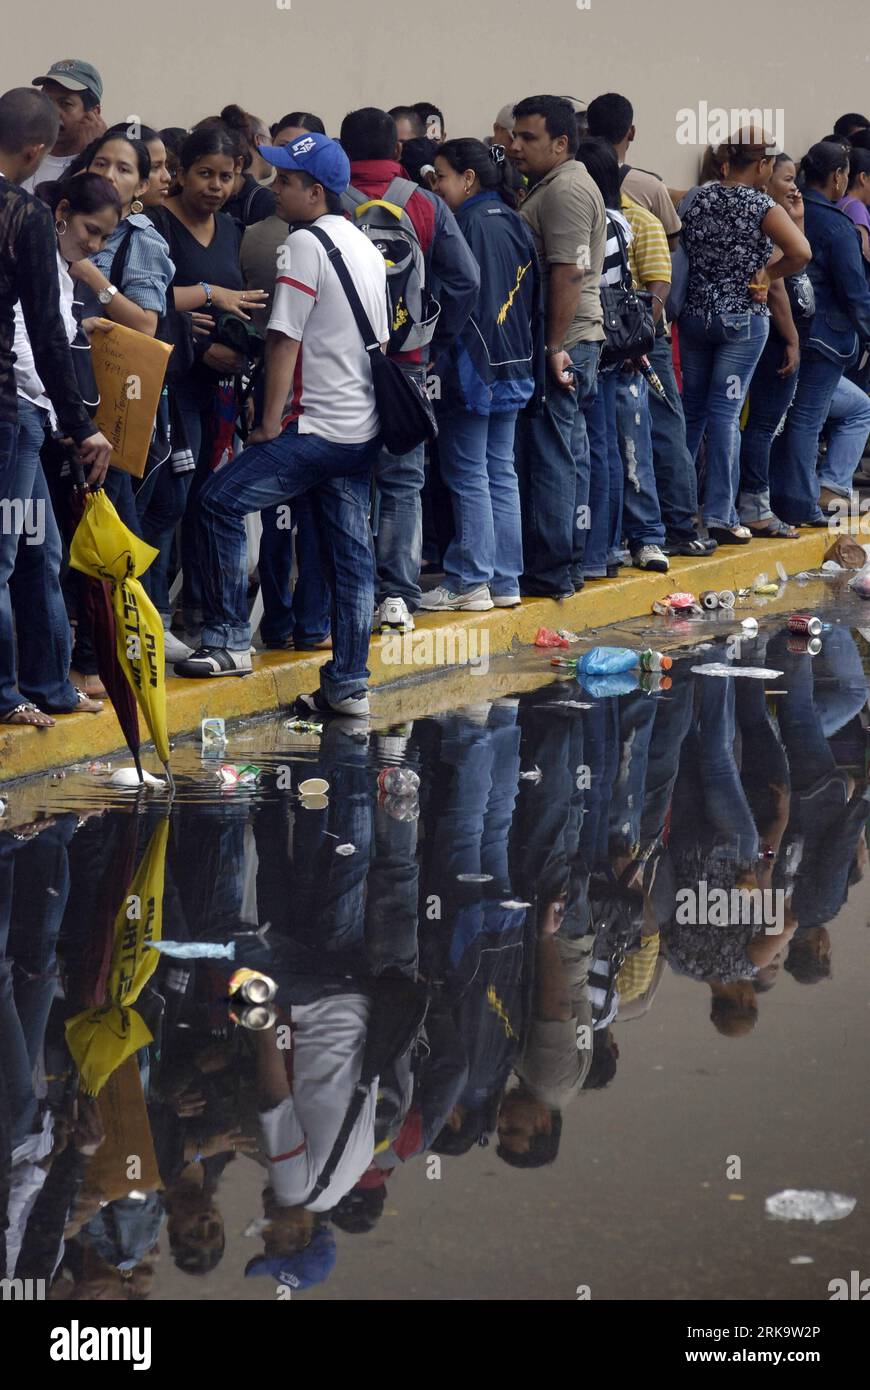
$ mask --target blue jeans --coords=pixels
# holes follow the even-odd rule
[[[62,556],[62,544],[39,455],[48,413],[18,397],[19,425],[0,425],[0,498],[13,504],[0,525],[0,715],[8,713],[26,698],[46,711],[67,712],[76,707],[76,692],[69,679],[71,632],[59,579]]]
[[[777,515],[790,524],[800,524],[823,519],[818,502],[819,484],[816,472],[821,432],[842,374],[842,366],[809,349],[802,357],[797,388],[782,434],[776,439],[771,455],[771,501]]]
[[[656,391],[649,391],[649,410],[655,480],[660,509],[668,541],[690,541],[697,538],[697,474],[693,458],[686,441],[686,427],[682,401],[676,382],[671,343],[663,333],[656,337],[649,359],[665,390],[667,400],[663,400]]]
[[[819,485],[847,498],[851,495],[853,476],[860,462],[870,431],[870,398],[864,390],[844,375],[837,384],[828,413],[828,438],[827,451],[819,467]]]
[[[419,583],[422,554],[422,491],[425,478],[425,448],[422,444],[405,455],[393,455],[382,449],[375,463],[374,471],[377,488],[375,539],[376,574],[376,602],[381,603],[388,597],[401,597],[412,613],[419,607],[422,594]],[[425,387],[426,373],[422,366],[402,364],[402,370]]]
[[[522,533],[518,485],[513,460],[517,412],[480,416],[463,410],[438,413],[440,474],[450,493],[455,525],[454,535],[443,558],[447,586],[460,594],[482,585],[489,585],[496,595],[514,596],[519,594],[519,577],[522,571]]]
[[[587,533],[577,526],[578,508],[589,506],[590,450],[583,407],[597,391],[597,367],[600,344],[585,342],[572,347],[569,356],[577,369],[574,376],[575,388],[569,391],[550,382],[546,403],[540,416],[519,418],[516,437],[516,461],[522,507],[524,566],[522,590],[529,594],[554,595],[572,593],[575,579],[582,579]]]
[[[735,503],[738,491],[740,462],[739,418],[750,381],[768,335],[769,319],[766,315],[747,313],[715,315],[708,326],[700,316],[683,315],[679,322],[687,444],[695,460],[706,431],[706,482],[702,518],[706,526],[731,528],[739,524]]]
[[[745,523],[769,520],[773,517],[770,502],[770,461],[773,442],[794,398],[798,383],[798,372],[782,378],[778,373],[783,361],[785,342],[779,333],[772,328],[752,377],[747,420],[741,435],[740,450],[740,490],[737,505],[740,520]]]
[[[620,450],[624,468],[625,482],[623,500],[623,528],[630,550],[634,552],[644,545],[662,545],[666,537],[659,506],[653,462],[649,404],[649,389],[645,378],[635,372],[619,371],[616,383],[616,411]]]
[[[315,644],[328,636],[330,619],[329,590],[322,573],[316,524],[309,499],[301,495],[293,505],[291,515],[296,528],[296,553],[298,573],[291,595],[291,530],[279,524],[287,509],[280,507],[264,509],[261,514],[263,528],[259,554],[258,571],[264,608],[260,631],[263,642],[280,646],[292,637],[295,647],[302,648]]]
[[[588,499],[589,522],[584,555],[583,576],[589,578],[604,577],[608,563],[616,563],[621,543],[623,498],[623,472],[618,440],[616,418],[616,374],[611,371],[599,375],[596,394],[583,406],[590,451],[590,475]]]
[[[321,669],[321,687],[327,699],[340,700],[365,686],[369,673],[366,665],[371,629],[374,589],[374,561],[369,524],[370,474],[378,452],[380,439],[352,445],[336,444],[314,434],[300,434],[294,421],[273,441],[248,449],[212,474],[200,491],[198,514],[204,612],[203,645],[246,651],[250,644],[244,516],[309,492],[332,596],[333,659]]]
[[[77,825],[77,816],[67,813],[33,839],[21,844],[5,833],[0,833],[0,1065],[4,1069],[12,1117],[13,1143],[20,1143],[32,1129],[39,1103],[32,1080],[42,1048],[51,1005],[57,991],[56,943],[69,894],[70,881],[67,850]]]

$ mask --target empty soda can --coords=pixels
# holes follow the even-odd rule
[[[727,589],[719,592],[718,598],[720,607],[727,609],[733,609],[736,601],[736,596],[734,592]]]
[[[273,1004],[263,1004],[261,1005],[248,1005],[242,1008],[230,1008],[229,1013],[229,1018],[239,1026],[252,1031],[263,1031],[276,1023],[278,1014]]]
[[[794,614],[788,619],[787,626],[789,631],[795,634],[810,637],[818,637],[822,631],[822,622],[818,617],[802,614]]]
[[[787,650],[792,653],[799,654],[806,654],[812,656],[818,655],[822,648],[822,643],[820,637],[813,637],[791,636],[787,641]]]
[[[719,594],[715,591],[703,591],[700,595],[700,601],[703,608],[710,610],[717,609],[720,605],[720,601]]]

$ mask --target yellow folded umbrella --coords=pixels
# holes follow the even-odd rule
[[[115,657],[142,711],[172,789],[173,784],[169,766],[169,744],[167,728],[163,623],[139,579],[159,552],[137,537],[123,524],[110,500],[102,490],[85,494],[83,513],[70,546],[70,564],[90,577],[109,583],[115,622]],[[129,727],[137,721],[125,717],[124,702],[112,696],[124,732],[138,765],[138,728]]]
[[[129,1056],[152,1040],[152,1035],[138,1013],[132,1007],[159,962],[159,953],[150,948],[153,941],[161,940],[166,847],[169,828],[168,819],[164,818],[157,825],[137,871],[116,915],[112,956],[108,975],[106,1004],[86,1010],[69,1019],[66,1024],[66,1041],[81,1076],[81,1088],[89,1095],[97,1096],[108,1078]]]

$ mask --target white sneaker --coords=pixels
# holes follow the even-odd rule
[[[644,545],[632,554],[631,561],[633,566],[639,569],[664,573],[669,572],[669,560],[662,550],[656,545]]]
[[[166,662],[175,662],[185,660],[192,655],[194,649],[188,645],[168,630],[164,630],[164,657]]]
[[[491,594],[492,602],[495,608],[513,608],[521,605],[522,599],[520,595],[499,595]]]
[[[404,633],[413,631],[415,627],[414,619],[404,600],[399,597],[388,597],[381,604],[376,606],[373,621],[373,630],[392,630]]]
[[[439,586],[423,594],[421,601],[421,608],[427,611],[487,611],[492,609],[494,605],[487,585],[481,585],[468,592],[461,594],[451,590],[445,586]]]

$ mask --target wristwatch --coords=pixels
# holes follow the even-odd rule
[[[108,305],[118,292],[117,286],[110,284],[98,293],[99,302],[104,305]]]
[[[201,280],[200,285],[204,289],[206,296],[205,303],[203,307],[207,309],[212,309],[212,287],[206,282]]]

